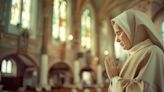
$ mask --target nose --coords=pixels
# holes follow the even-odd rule
[[[120,40],[118,36],[116,36],[115,39],[116,42],[120,42]]]

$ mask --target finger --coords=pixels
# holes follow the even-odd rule
[[[105,61],[105,66],[107,75],[110,79],[110,70],[108,65]]]
[[[115,63],[112,57],[108,57],[109,63],[111,67],[115,66]]]
[[[111,74],[112,74],[110,62],[109,57],[106,57],[105,60],[105,64],[106,72],[109,78],[111,78]]]
[[[118,65],[117,64],[115,59],[111,58],[112,64],[114,66]]]
[[[106,62],[110,65],[112,65],[111,58],[110,57],[106,57]]]
[[[119,65],[117,65],[117,69],[119,73],[121,69]]]
[[[105,62],[104,62],[106,70],[108,70],[110,66],[109,65],[107,62],[109,62],[105,60]]]
[[[110,67],[108,57],[105,57],[104,64],[105,62],[106,67],[110,68],[108,67]]]

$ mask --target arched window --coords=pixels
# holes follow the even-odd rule
[[[91,18],[91,14],[89,9],[85,9],[83,13],[82,12],[81,23],[81,45],[83,48],[90,49],[91,47],[92,32],[91,27],[91,23],[92,25],[91,20],[92,22]]]
[[[12,0],[11,13],[11,17],[10,24],[17,25],[19,22],[20,24],[20,18],[21,12],[20,14],[21,6],[21,0]]]
[[[2,73],[12,73],[12,69],[13,65],[12,67],[12,61],[10,60],[3,59],[5,60],[2,61],[1,68]]]
[[[16,76],[17,74],[17,67],[16,62],[12,59],[3,59],[1,65],[1,71],[3,76]]]
[[[25,28],[29,28],[30,20],[30,14],[31,4],[31,0],[23,0],[23,5],[22,18],[22,27]]]
[[[7,71],[7,62],[5,58],[2,62],[1,67],[1,69],[2,73],[6,73]]]
[[[82,75],[82,79],[85,84],[86,82],[86,85],[91,85],[92,83],[92,79],[91,72],[87,71],[83,71]]]
[[[164,20],[161,25],[161,30],[163,38],[163,42],[164,40]]]
[[[31,0],[12,0],[11,11],[11,13],[10,24],[24,28],[29,28],[30,26],[30,15],[31,11],[30,13],[31,5]]]
[[[53,9],[53,21],[52,30],[52,34],[53,38],[59,41],[65,41],[66,39],[66,30],[67,22],[66,24],[67,11],[66,13],[67,9],[67,4],[66,0],[54,0],[53,4],[54,2]]]
[[[12,73],[12,69],[13,65],[12,67],[12,62],[13,61],[9,60],[7,62],[7,67],[6,72],[8,73]]]
[[[36,39],[34,38],[36,38],[37,22],[38,6],[38,2],[40,1],[36,0],[9,0],[11,1],[10,10],[9,19],[10,17],[9,21],[7,19],[7,25],[8,23],[9,22],[9,25],[6,26],[8,26],[7,29],[8,27],[7,31],[10,33],[15,34],[17,35],[20,34],[23,29],[28,29],[28,30],[30,33],[30,38]]]

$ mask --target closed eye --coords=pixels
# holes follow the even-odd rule
[[[121,31],[117,31],[116,34],[116,35],[120,35],[121,33]]]

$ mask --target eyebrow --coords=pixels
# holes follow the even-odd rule
[[[122,32],[123,31],[118,30],[120,31],[116,31],[115,34],[118,34]]]

